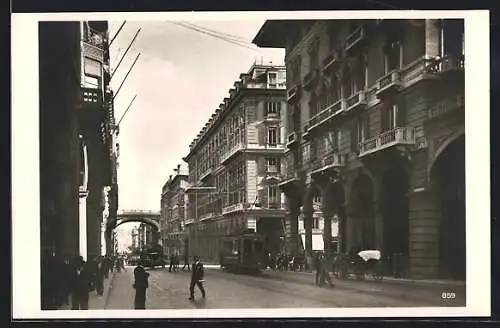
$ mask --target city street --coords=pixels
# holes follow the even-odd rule
[[[465,306],[465,287],[453,287],[453,291],[448,287],[395,284],[384,282],[344,280],[335,280],[336,288],[321,287],[314,286],[314,276],[310,274],[285,272],[266,272],[259,276],[239,275],[223,272],[214,267],[206,268],[206,282],[207,296],[206,300],[202,301],[199,291],[195,290],[196,302],[192,303],[188,299],[188,291],[190,272],[169,273],[167,269],[159,269],[150,270],[149,288],[147,292],[146,309],[179,309],[202,308],[286,308],[307,307],[311,308],[340,307],[388,307],[445,306]],[[112,282],[112,288],[105,306],[106,309],[129,309],[133,308],[134,291],[132,287],[133,281],[133,267],[128,267],[126,272],[116,273]],[[441,297],[442,292],[455,292],[456,298],[445,300]]]

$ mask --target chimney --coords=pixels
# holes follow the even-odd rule
[[[177,166],[177,173],[180,174],[180,170],[181,166],[179,163]]]

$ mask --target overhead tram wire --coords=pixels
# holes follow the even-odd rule
[[[197,25],[196,25],[192,23],[183,21],[182,23],[186,25],[189,25],[193,27],[201,29],[207,31],[224,36],[228,37],[232,39],[238,40],[245,43],[250,44],[252,44],[250,39],[247,39],[240,36],[233,35],[228,33],[223,33],[225,32],[218,31]]]
[[[247,48],[254,51],[258,51],[258,47],[251,47],[245,43],[241,41],[236,40],[206,31],[205,31],[201,29],[179,23],[180,22],[169,21],[169,23],[182,27],[202,33],[222,40],[233,44],[236,45]]]

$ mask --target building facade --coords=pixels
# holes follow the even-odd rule
[[[192,254],[197,253],[207,261],[215,263],[219,262],[219,243],[220,237],[232,232],[246,228],[252,229],[267,236],[268,251],[276,253],[283,251],[283,222],[285,212],[282,195],[277,185],[285,146],[285,137],[283,123],[286,113],[286,72],[284,66],[262,65],[254,64],[246,74],[241,74],[239,79],[229,91],[229,95],[218,108],[190,146],[190,153],[183,159],[189,164],[188,215],[186,225],[189,235],[189,249]]]
[[[407,275],[417,278],[465,278],[465,197],[464,60],[464,20],[441,20],[437,19],[403,20],[379,20],[266,21],[253,41],[260,47],[286,48],[288,115],[285,126],[287,138],[286,169],[279,184],[287,196],[289,207],[287,238],[288,248],[296,252],[300,247],[298,232],[298,218],[303,214],[306,233],[305,248],[309,255],[312,248],[313,200],[318,199],[325,222],[338,221],[338,250],[342,252],[356,252],[363,249],[378,249]],[[335,246],[331,241],[330,232],[325,229],[324,238],[327,252],[332,252]]]
[[[175,170],[175,176],[170,175],[169,179],[162,188],[161,203],[160,236],[161,236],[164,254],[170,256],[175,255],[179,256],[189,253],[188,247],[189,243],[184,227],[186,215],[186,210],[187,196],[185,191],[188,186],[188,169],[179,164]]]

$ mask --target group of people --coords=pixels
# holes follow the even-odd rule
[[[146,291],[149,286],[149,273],[145,269],[141,260],[138,265],[134,270],[134,281],[133,288],[135,289],[134,308],[137,309],[146,309]],[[195,287],[198,287],[201,293],[203,300],[206,296],[206,291],[204,285],[204,267],[198,256],[194,256],[192,265],[191,276],[189,288],[189,301],[195,301],[194,297]],[[185,255],[185,264],[183,268],[187,265],[189,271],[189,264],[188,257]],[[172,265],[172,256],[171,258],[171,267]]]
[[[179,259],[177,255],[171,255],[169,258],[169,272],[176,272],[176,271],[179,267],[180,263]],[[182,268],[181,267],[181,271],[184,271],[186,267],[189,272],[190,270],[189,258],[188,255],[184,255],[184,264]]]
[[[289,255],[281,254],[274,255],[268,252],[267,259],[267,267],[273,270],[286,271],[284,270],[297,271],[305,271],[307,264],[304,256],[293,256]]]
[[[120,258],[104,256],[94,257],[88,262],[84,261],[83,257],[79,256],[72,258],[62,258],[54,256],[47,256],[42,259],[42,309],[57,309],[65,305],[70,305],[71,299],[71,308],[75,310],[81,310],[88,309],[88,305],[89,293],[95,291],[98,296],[102,296],[104,289],[104,280],[108,278],[110,272],[124,268],[123,262]]]

